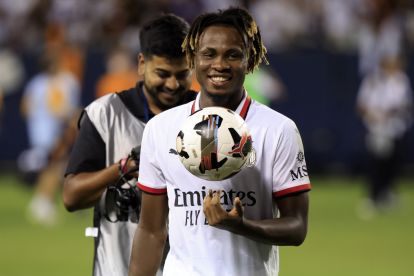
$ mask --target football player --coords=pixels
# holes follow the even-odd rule
[[[259,29],[254,20],[246,10],[237,8],[230,8],[225,10],[201,15],[194,20],[183,45],[190,67],[194,68],[201,90],[195,101],[169,110],[156,116],[148,123],[143,136],[139,179],[137,184],[144,192],[142,196],[141,217],[134,240],[129,275],[154,275],[160,263],[164,244],[168,231],[170,247],[162,275],[278,275],[278,245],[301,245],[306,238],[308,221],[308,192],[311,188],[301,137],[294,122],[282,114],[252,100],[243,86],[245,75],[253,71],[265,58],[265,51]],[[172,149],[176,148],[176,138],[182,124],[189,115],[202,108],[212,106],[225,107],[238,113],[244,119],[250,131],[256,156],[255,165],[247,167],[231,178],[220,181],[210,181],[199,178],[188,172]],[[200,195],[204,196],[204,200],[199,200]]]

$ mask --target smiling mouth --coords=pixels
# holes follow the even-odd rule
[[[210,76],[209,79],[215,86],[220,86],[224,85],[231,80],[231,77],[227,76]]]

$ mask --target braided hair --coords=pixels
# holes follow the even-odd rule
[[[194,68],[194,59],[198,46],[201,35],[207,27],[215,25],[222,25],[232,27],[236,29],[244,39],[248,57],[248,62],[247,71],[252,72],[263,62],[268,63],[266,56],[267,51],[262,41],[260,31],[255,21],[252,17],[246,10],[239,8],[227,8],[229,9],[219,11],[215,13],[206,13],[199,16],[195,19],[182,45],[183,51],[184,51],[190,68]]]

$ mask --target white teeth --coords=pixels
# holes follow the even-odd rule
[[[229,78],[221,77],[211,77],[211,79],[215,82],[221,82],[229,80],[227,79]]]

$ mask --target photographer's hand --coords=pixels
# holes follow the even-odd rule
[[[133,178],[138,178],[138,170],[139,162],[129,156],[125,158],[124,158],[119,161],[119,174],[124,176],[135,177]]]

